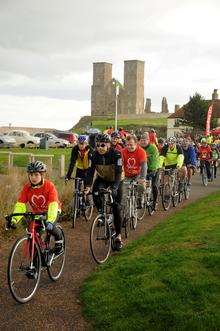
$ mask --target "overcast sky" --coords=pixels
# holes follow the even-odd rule
[[[169,108],[173,112],[175,104],[184,104],[196,91],[209,99],[214,88],[220,88],[220,26],[219,22],[220,12],[220,0],[156,0],[152,1],[142,0],[78,0],[0,0],[0,125],[8,125],[52,127],[60,129],[69,129],[81,116],[90,114],[90,92],[92,81],[92,63],[102,61],[113,62],[113,75],[123,83],[123,60],[138,59],[145,61],[145,98],[152,98],[152,110],[160,112],[162,96],[167,96]]]

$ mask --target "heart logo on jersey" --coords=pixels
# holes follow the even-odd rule
[[[135,164],[136,164],[136,160],[133,158],[129,158],[127,162],[128,164],[128,168],[134,168]]]
[[[33,195],[31,199],[33,205],[40,207],[43,207],[45,205],[46,201],[45,197],[42,195],[36,196],[38,195]]]

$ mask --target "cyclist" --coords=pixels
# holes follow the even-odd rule
[[[46,165],[40,161],[35,161],[27,164],[27,170],[29,182],[25,184],[22,190],[19,195],[17,203],[15,205],[13,213],[25,213],[28,205],[33,213],[47,213],[47,218],[45,223],[47,231],[55,237],[55,241],[54,254],[59,255],[62,251],[63,245],[62,234],[60,229],[56,226],[61,210],[61,204],[60,204],[57,191],[53,183],[49,180],[45,179]],[[12,225],[16,226],[22,220],[22,216],[15,216],[12,220]]]
[[[124,165],[125,177],[128,180],[133,179],[137,180],[138,184],[137,189],[137,206],[140,210],[143,206],[143,196],[145,189],[146,178],[147,172],[147,156],[145,151],[138,143],[137,137],[134,135],[129,135],[126,139],[127,144],[126,145],[122,152],[123,161]],[[128,189],[129,183],[124,185],[124,197],[126,197]]]
[[[69,167],[67,173],[65,177],[66,181],[70,179],[74,168],[75,165],[76,167],[76,177],[80,178],[85,179],[86,175],[89,165],[89,161],[91,157],[93,151],[91,147],[88,144],[86,135],[81,135],[78,137],[78,141],[77,145],[72,148],[71,156],[70,161]]]
[[[193,175],[194,175],[197,164],[196,154],[195,149],[188,139],[184,139],[182,145],[184,156],[184,165],[186,166],[187,170],[187,176],[188,178],[187,183],[190,187],[191,185],[192,174]]]
[[[160,153],[165,144],[165,140],[163,138],[159,138],[158,141],[157,147],[159,152]]]
[[[208,181],[211,181],[211,174],[210,167],[210,163],[212,159],[212,153],[211,148],[207,143],[207,142],[206,138],[203,138],[202,137],[200,146],[198,150],[198,157],[200,160],[200,175],[202,172],[202,167],[205,166],[206,168],[207,175]]]
[[[139,142],[141,147],[144,149],[147,155],[147,169],[148,167],[147,174],[147,179],[152,179],[152,187],[154,203],[154,208],[156,207],[158,194],[158,172],[157,172],[159,165],[159,152],[157,147],[154,143],[150,143],[149,135],[146,131],[141,137]]]
[[[167,141],[167,145],[164,145],[164,146],[161,151],[159,159],[159,168],[163,168],[162,167],[164,163],[165,169],[178,169],[178,174],[181,180],[185,178],[186,174],[186,168],[183,164],[184,158],[183,151],[181,147],[181,146],[176,143],[176,138],[174,137],[170,137]],[[182,180],[180,186],[180,190],[182,190],[183,186]]]
[[[121,141],[121,137],[118,131],[114,131],[111,135],[111,144],[112,148],[121,153],[123,148],[120,142]]]
[[[211,144],[212,156],[212,160],[214,168],[214,178],[216,178],[217,173],[218,161],[219,157],[220,159],[220,154],[217,147],[215,143],[213,143]]]
[[[122,189],[123,185],[122,176],[122,161],[121,154],[117,151],[111,148],[110,139],[109,135],[105,134],[98,134],[96,138],[96,149],[90,161],[90,164],[86,178],[86,187],[85,192],[87,193],[90,191],[95,171],[96,171],[96,178],[93,184],[93,188],[92,190],[94,203],[100,213],[101,207],[101,201],[98,192],[100,188],[111,188],[113,199],[113,206],[114,224],[116,233],[116,237],[115,241],[116,249],[119,250],[122,248],[121,230],[122,224],[122,220],[120,207],[122,196]]]

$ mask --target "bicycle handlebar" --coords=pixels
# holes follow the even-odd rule
[[[34,220],[34,217],[37,216],[46,216],[47,213],[46,212],[36,213],[28,212],[24,212],[26,213],[13,213],[5,216],[6,221],[5,228],[7,230],[9,230],[11,228],[16,228],[16,226],[14,226],[11,222],[12,218],[16,216],[24,216],[26,218],[31,218],[29,219]],[[42,218],[41,220],[43,220]]]

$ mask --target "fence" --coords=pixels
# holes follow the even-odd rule
[[[36,157],[45,158],[49,159],[50,167],[53,168],[53,161],[54,155],[39,154],[27,153],[16,153],[4,151],[1,151],[0,154],[8,154],[7,166],[9,170],[14,166],[14,156],[27,156],[30,162],[34,161]],[[65,155],[61,155],[59,161],[59,173],[61,177],[64,177],[65,173]]]

